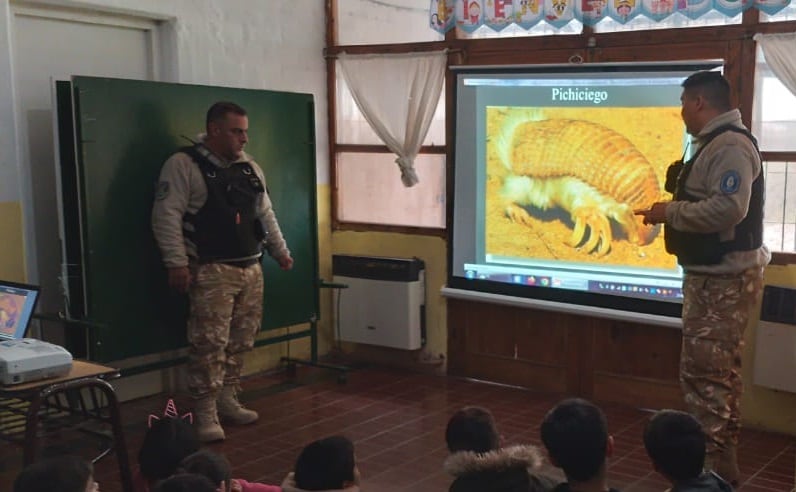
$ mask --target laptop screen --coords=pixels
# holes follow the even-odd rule
[[[37,286],[14,283],[0,280],[0,340],[16,339],[23,338],[27,329],[38,298],[39,290]]]

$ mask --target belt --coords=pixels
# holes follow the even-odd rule
[[[232,261],[220,261],[220,263],[231,266],[242,268],[246,268],[253,265],[259,263],[260,259],[258,258],[252,258],[252,259]]]
[[[197,262],[200,264],[206,264],[217,263],[240,268],[246,268],[260,262],[260,258],[258,256],[257,258],[253,258],[241,260],[221,260],[201,259]]]

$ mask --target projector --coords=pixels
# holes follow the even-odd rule
[[[0,384],[9,385],[32,382],[44,379],[67,375],[72,367],[72,355],[63,347],[36,339],[25,338],[0,342]]]

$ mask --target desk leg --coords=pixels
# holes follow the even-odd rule
[[[38,451],[38,431],[40,411],[43,399],[42,392],[37,392],[34,397],[30,400],[30,404],[27,411],[25,427],[25,441],[23,447],[23,466],[26,467],[35,462]]]
[[[97,386],[104,393],[107,399],[110,422],[114,438],[114,445],[116,452],[122,486],[124,492],[133,492],[132,474],[130,469],[128,453],[121,420],[119,403],[112,386],[107,381],[99,381]]]
[[[95,395],[94,390],[98,391],[104,395],[107,406],[108,418],[103,417],[98,400],[94,399],[93,417],[87,414],[87,418],[95,419],[111,426],[113,437],[113,446],[116,452],[123,492],[133,492],[132,476],[129,463],[128,453],[121,420],[119,403],[113,388],[107,381],[97,378],[88,378],[51,385],[36,393],[32,398],[27,412],[26,421],[24,451],[24,467],[36,461],[39,446],[38,437],[38,429],[40,422],[40,410],[50,396],[67,395],[71,391],[79,392],[85,389]],[[73,412],[75,406],[68,406],[60,410]],[[82,409],[85,416],[86,406],[82,403],[77,406]]]

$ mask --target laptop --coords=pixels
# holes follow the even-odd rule
[[[72,356],[65,348],[36,339],[25,338],[39,295],[39,287],[31,285],[0,280],[0,384],[5,385],[24,383],[50,378],[62,376],[68,373],[72,365]]]
[[[0,342],[8,340],[16,340],[24,338],[29,326],[39,295],[40,290],[38,286],[23,284],[0,280]]]

